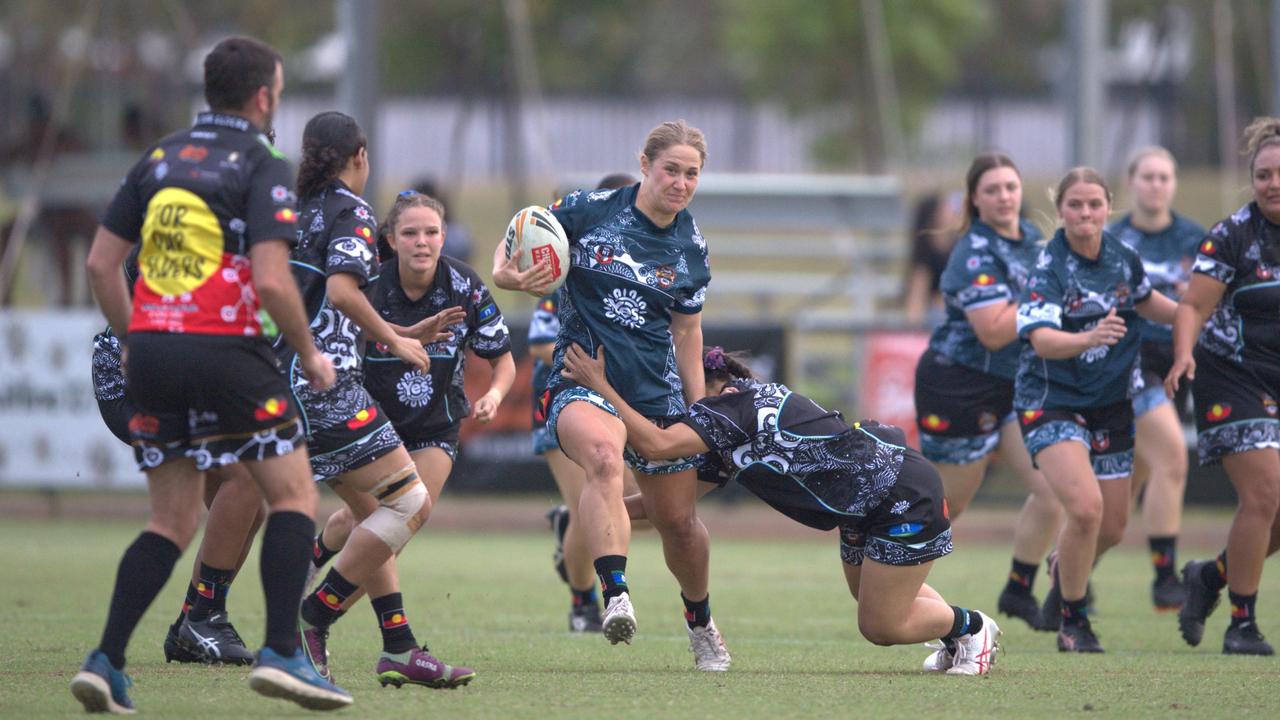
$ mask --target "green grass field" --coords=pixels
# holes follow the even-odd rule
[[[629,571],[640,627],[635,645],[611,647],[601,638],[566,633],[567,592],[549,568],[549,535],[433,532],[429,528],[408,549],[400,565],[414,630],[443,660],[475,667],[480,675],[469,687],[453,691],[380,688],[372,672],[380,645],[373,615],[363,603],[335,627],[331,643],[334,674],[357,702],[346,714],[388,717],[708,718],[850,716],[892,717],[1280,717],[1280,659],[1228,658],[1218,654],[1227,613],[1217,610],[1200,648],[1188,648],[1178,636],[1174,616],[1153,614],[1148,605],[1149,572],[1143,553],[1127,549],[1108,557],[1095,576],[1100,606],[1095,624],[1108,651],[1102,656],[1059,655],[1052,635],[1032,632],[1016,621],[1003,619],[1005,653],[987,679],[927,675],[918,671],[924,647],[878,648],[857,635],[854,604],[843,585],[834,542],[716,540],[713,544],[713,609],[735,659],[731,673],[703,674],[692,670],[676,586],[663,565],[656,537],[637,534]],[[0,717],[80,715],[66,685],[100,632],[119,555],[140,527],[134,522],[55,522],[6,519],[0,526],[0,649]],[[292,705],[259,697],[246,688],[246,670],[164,664],[160,644],[181,600],[189,556],[134,636],[129,657],[135,703],[146,716],[241,718],[304,715]],[[1008,558],[1006,547],[970,546],[937,563],[930,582],[953,602],[992,611]],[[229,598],[232,617],[252,647],[261,639],[262,597],[253,561]],[[1258,608],[1264,629],[1280,633],[1280,573],[1271,565]]]

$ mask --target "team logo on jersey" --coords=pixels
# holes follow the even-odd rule
[[[1116,285],[1116,296],[1118,301],[1121,302],[1125,301],[1130,295],[1130,289],[1127,283],[1121,282]]]
[[[1215,403],[1206,411],[1205,416],[1208,421],[1213,422],[1219,422],[1228,418],[1232,412],[1232,405],[1225,403]]]
[[[297,213],[291,208],[286,208],[278,209],[274,215],[275,220],[279,222],[292,223],[296,221],[297,217]]]
[[[352,213],[359,219],[368,222],[371,218],[370,214],[366,208],[362,206],[357,206]]]
[[[925,429],[936,432],[944,431],[949,428],[950,424],[949,420],[936,414],[928,414],[921,419],[920,423]]]
[[[983,432],[991,432],[996,428],[998,420],[995,414],[989,411],[982,411],[978,416],[977,422],[980,428]]]
[[[1096,452],[1104,452],[1109,449],[1110,445],[1109,432],[1105,430],[1100,430],[1093,433],[1091,440],[1091,448]]]
[[[282,185],[276,185],[271,188],[270,193],[272,200],[277,203],[283,203],[289,198],[289,189]]]
[[[407,616],[403,609],[381,612],[381,627],[384,629],[392,629],[407,626],[408,624]]]
[[[629,329],[636,329],[646,324],[647,320],[644,315],[647,310],[647,304],[635,290],[616,288],[604,299],[605,317]]]
[[[1264,394],[1262,397],[1262,401],[1263,407],[1269,416],[1273,417],[1277,417],[1277,404],[1276,400],[1269,396]]]
[[[1044,415],[1042,410],[1026,410],[1021,413],[1021,420],[1023,425],[1028,425],[1034,422]]]
[[[376,406],[370,406],[359,411],[350,419],[346,422],[346,426],[351,430],[355,430],[366,426],[375,420],[378,415]]]
[[[611,246],[603,245],[598,245],[594,251],[594,255],[596,262],[602,265],[607,265],[613,261],[613,249]]]
[[[138,434],[156,434],[159,430],[159,421],[157,417],[137,413],[132,416],[128,422],[128,428],[131,433]]]
[[[970,256],[966,261],[966,268],[971,271],[975,271],[981,266],[981,262],[978,257],[974,256]]]
[[[972,284],[976,286],[984,287],[992,285],[996,282],[993,276],[986,273],[981,273],[976,276]]]
[[[1201,245],[1199,250],[1202,254],[1211,255],[1215,254],[1216,250],[1216,243],[1211,239],[1206,239]]]
[[[208,156],[209,150],[204,146],[187,144],[179,152],[179,157],[181,160],[193,163],[198,163],[204,160]]]
[[[658,285],[663,289],[669,288],[674,283],[676,276],[676,271],[670,265],[662,265],[655,269],[654,272]]]
[[[287,399],[280,397],[274,397],[267,400],[254,411],[254,419],[260,422],[269,420],[279,418],[287,411],[289,406]]]

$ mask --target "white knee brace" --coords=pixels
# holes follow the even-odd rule
[[[421,526],[423,521],[417,515],[429,498],[428,492],[416,473],[415,466],[411,464],[387,476],[371,491],[381,505],[362,522],[361,526],[373,533],[389,546],[393,553],[400,551]]]

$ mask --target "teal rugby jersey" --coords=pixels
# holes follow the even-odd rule
[[[1037,328],[1048,327],[1070,332],[1090,330],[1114,307],[1129,329],[1117,345],[1094,347],[1069,360],[1047,360],[1038,356],[1028,341],[1022,350],[1016,379],[1015,406],[1019,410],[1050,408],[1080,409],[1106,406],[1128,398],[1134,379],[1140,339],[1134,328],[1137,304],[1149,299],[1152,289],[1138,254],[1105,231],[1097,260],[1091,260],[1072,251],[1061,228],[1040,253],[1031,277],[1023,291],[1017,315],[1018,334],[1025,340]]]
[[[1153,289],[1176,301],[1181,297],[1176,284],[1188,282],[1191,267],[1197,248],[1206,235],[1205,229],[1197,223],[1175,213],[1171,225],[1157,232],[1148,233],[1134,227],[1131,223],[1131,215],[1127,214],[1107,229],[1111,234],[1138,253]],[[1155,323],[1139,318],[1136,322],[1142,341],[1170,344],[1172,340],[1172,326]]]
[[[961,365],[1010,380],[1016,376],[1020,343],[1016,341],[993,353],[982,345],[967,318],[966,312],[990,305],[1016,302],[1030,274],[1040,250],[1041,233],[1034,225],[1024,220],[1019,223],[1023,240],[1006,239],[980,220],[974,220],[969,230],[957,243],[951,254],[941,279],[946,308],[946,321],[932,333],[929,348]]]
[[[670,225],[661,229],[635,207],[639,184],[616,190],[575,191],[550,206],[570,241],[570,270],[559,296],[560,331],[548,383],[560,383],[564,350],[573,342],[594,353],[597,346],[605,346],[607,379],[633,408],[647,417],[682,415],[685,409],[682,382],[678,375],[670,330],[671,313],[694,314],[701,312],[710,275],[707,245],[688,210],[681,211]]]

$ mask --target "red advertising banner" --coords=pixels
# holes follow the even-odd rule
[[[929,335],[923,332],[907,331],[874,331],[867,336],[863,367],[858,396],[860,401],[859,416],[874,419],[882,423],[895,425],[903,429],[912,447],[919,448],[919,443],[914,402],[914,375],[919,358],[927,347]]]

